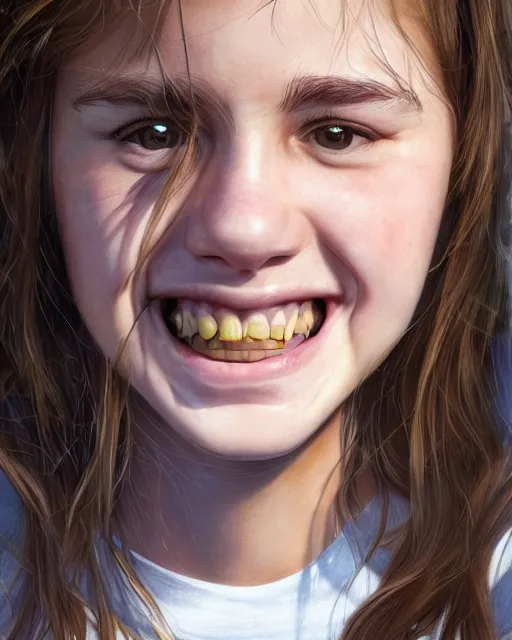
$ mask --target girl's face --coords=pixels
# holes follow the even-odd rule
[[[189,89],[178,3],[171,4],[156,43],[158,52],[144,58],[123,54],[134,38],[128,21],[67,63],[60,73],[53,126],[52,167],[58,219],[74,295],[88,329],[103,352],[111,358],[149,300],[129,339],[124,367],[136,391],[161,418],[186,439],[211,452],[235,458],[273,458],[293,450],[308,440],[383,359],[408,327],[420,297],[433,252],[447,193],[453,150],[451,115],[425,71],[376,1],[370,15],[362,0],[347,2],[343,18],[340,0],[267,4],[254,0],[189,0],[182,5],[192,93]],[[171,198],[156,232],[158,243],[141,276],[122,289],[136,263],[146,225],[169,172],[183,156],[191,92],[197,102],[199,155],[194,172]],[[414,23],[404,24],[430,66],[433,57]],[[162,71],[168,83],[167,112],[163,92]],[[150,94],[156,102],[153,111],[144,102]]]

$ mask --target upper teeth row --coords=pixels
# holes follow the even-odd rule
[[[308,334],[319,319],[319,315],[312,302],[292,303],[279,307],[240,314],[224,309],[214,309],[207,304],[190,300],[181,300],[170,318],[181,338],[191,338],[197,333],[205,340],[210,340],[217,335],[220,341],[235,342],[248,338],[258,340],[290,340],[294,334]]]

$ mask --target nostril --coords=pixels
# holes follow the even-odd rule
[[[262,266],[280,266],[284,264],[290,260],[290,256],[284,255],[280,256],[276,256],[272,258],[271,258]]]
[[[199,259],[205,262],[212,262],[225,263],[226,261],[225,259],[219,256],[213,255],[202,255]]]
[[[204,262],[232,265],[242,276],[252,276],[257,270],[269,267],[275,267],[280,266],[289,261],[291,256],[283,255],[274,256],[264,262],[257,265],[253,268],[248,267],[241,264],[238,268],[223,257],[216,255],[201,255],[200,260]]]

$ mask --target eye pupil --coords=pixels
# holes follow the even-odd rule
[[[316,130],[315,136],[316,142],[321,146],[335,150],[341,150],[349,147],[353,140],[354,135],[352,131],[345,127],[337,125],[330,125]]]
[[[146,150],[156,150],[175,147],[179,145],[181,141],[181,136],[179,132],[171,129],[166,125],[159,124],[155,124],[144,128],[144,129],[139,132],[139,142]]]

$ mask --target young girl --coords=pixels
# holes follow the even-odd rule
[[[487,640],[512,637],[512,575],[511,354],[507,285],[509,221],[512,18],[511,0],[274,0],[174,0],[0,0],[0,638],[19,639],[342,640]]]

